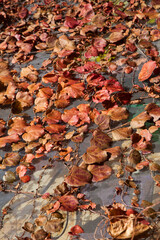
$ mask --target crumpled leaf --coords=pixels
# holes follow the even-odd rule
[[[148,221],[145,225],[145,221],[143,224],[142,217],[139,217],[138,220],[136,215],[137,213],[136,211],[132,211],[132,209],[126,210],[125,206],[123,204],[117,203],[113,203],[112,206],[107,207],[103,207],[103,210],[107,213],[110,220],[110,225],[107,229],[109,233],[113,238],[118,239],[128,239],[132,237],[133,236],[137,236],[145,232],[150,229],[150,225],[148,225]],[[135,220],[136,218],[136,222]]]
[[[12,182],[16,181],[16,177],[14,172],[10,171],[6,171],[3,177],[3,180],[8,183],[14,183]]]
[[[21,73],[20,75],[21,79],[26,79],[32,82],[37,82],[38,78],[38,74],[39,75],[37,70],[31,65],[27,66],[26,68],[22,68]]]
[[[94,94],[94,95],[92,99],[93,99],[93,102],[97,103],[101,103],[107,100],[110,100],[110,95],[108,90],[107,89],[103,89],[98,91]]]
[[[61,35],[59,38],[59,42],[62,48],[65,48],[67,50],[74,50],[75,49],[75,45],[73,41],[69,40],[67,36],[65,35]]]
[[[108,227],[108,231],[110,235],[114,238],[121,239],[128,239],[132,237],[134,233],[134,236],[137,236],[143,233],[143,234],[150,229],[150,226],[149,226],[138,221],[135,226],[135,220],[136,216],[131,214],[127,218],[125,217],[121,218],[121,219],[111,223],[110,227]]]
[[[35,240],[44,240],[48,235],[49,234],[42,229],[38,229],[40,230],[36,230],[34,233],[34,234],[31,235],[32,239]]]
[[[73,166],[70,171],[68,176],[65,178],[65,182],[70,186],[78,187],[83,186],[91,182],[92,178],[92,175],[86,170],[80,167],[74,166]]]
[[[45,223],[44,228],[44,230],[49,233],[52,233],[59,232],[63,227],[64,220],[60,218],[56,218],[54,219],[49,220]]]
[[[100,149],[99,147],[95,146],[91,146],[87,148],[87,152],[83,154],[83,161],[87,164],[99,163],[103,162],[107,159],[108,155],[107,155],[106,151]]]
[[[61,112],[57,110],[53,109],[51,111],[47,113],[45,117],[43,118],[43,122],[47,122],[49,124],[58,123],[61,119]]]
[[[21,165],[16,168],[16,172],[19,176],[19,178],[23,177],[26,173],[27,171],[27,167],[25,165]]]
[[[54,83],[58,81],[58,76],[54,73],[56,72],[52,71],[46,74],[42,77],[42,82],[47,83]]]
[[[16,100],[21,104],[19,105],[23,108],[27,107],[31,107],[33,104],[33,98],[30,94],[30,93],[26,91],[27,92],[23,92],[19,91],[16,95]]]
[[[92,181],[93,182],[98,182],[104,180],[104,179],[108,179],[111,175],[112,171],[111,167],[109,167],[109,166],[105,164],[101,165],[97,165],[93,164],[95,165],[89,165],[87,169],[91,172],[93,176]]]
[[[155,61],[148,61],[148,62],[144,64],[140,72],[138,77],[139,81],[143,81],[148,79],[152,74],[157,65]]]

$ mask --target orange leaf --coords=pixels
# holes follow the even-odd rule
[[[149,78],[152,74],[152,73],[156,67],[156,62],[154,61],[148,61],[148,62],[144,64],[140,72],[138,77],[139,81],[143,81]]]

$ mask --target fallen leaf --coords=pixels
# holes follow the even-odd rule
[[[140,72],[138,77],[139,81],[143,81],[148,79],[152,74],[157,65],[155,61],[148,61],[148,62],[144,64]]]
[[[63,210],[71,212],[76,211],[78,207],[79,203],[76,197],[72,195],[63,195],[65,196],[61,196],[59,199],[59,203],[60,202],[63,208]]]
[[[87,169],[89,170],[87,171],[90,171],[93,176],[92,181],[93,182],[97,182],[101,181],[105,179],[108,179],[111,175],[112,171],[111,167],[110,167],[105,164],[101,165],[89,165]]]
[[[107,160],[108,155],[106,151],[105,150],[101,150],[99,147],[95,146],[91,146],[87,148],[87,152],[83,154],[83,160],[86,164],[101,163],[105,161],[106,160]]]
[[[69,233],[69,235],[75,236],[76,234],[76,236],[82,233],[84,233],[84,230],[78,225],[73,226],[70,230],[71,231],[67,233]]]
[[[70,186],[78,187],[83,186],[91,182],[92,178],[92,175],[86,170],[82,168],[75,166],[73,166],[70,171],[68,176],[65,178],[65,182]]]

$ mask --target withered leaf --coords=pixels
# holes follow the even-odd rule
[[[92,178],[92,175],[86,170],[76,166],[73,166],[70,171],[68,176],[65,179],[65,181],[68,185],[76,187],[83,186],[91,182]]]
[[[78,207],[79,203],[76,197],[72,195],[64,195],[59,198],[59,202],[60,202],[63,208],[63,210],[71,212],[76,211]]]
[[[141,156],[140,152],[135,149],[131,150],[131,151],[128,157],[128,162],[132,164],[138,164],[141,160]]]
[[[139,81],[143,81],[149,78],[152,74],[152,73],[156,67],[157,66],[155,61],[148,61],[148,62],[144,64],[140,72],[138,77]]]
[[[34,225],[33,224],[29,222],[25,222],[24,226],[23,227],[24,230],[31,233],[34,231]]]
[[[145,122],[151,119],[151,115],[150,117],[147,112],[143,112],[141,113],[132,119],[130,123],[131,128],[135,129],[136,128],[140,128],[144,126]]]
[[[97,116],[94,120],[95,124],[97,124],[101,130],[104,130],[109,128],[109,124],[110,120],[109,116],[108,116],[104,114],[101,114]]]
[[[37,124],[37,125],[30,126],[26,127],[26,133],[23,134],[22,137],[26,142],[29,142],[37,140],[37,139],[43,135],[44,135],[44,130],[42,126]]]
[[[92,146],[96,146],[103,150],[103,149],[107,148],[111,145],[112,139],[105,133],[99,129],[98,129],[94,131],[93,134],[93,138],[91,140],[91,144]]]
[[[132,128],[128,127],[124,127],[126,128],[120,128],[113,131],[112,132],[113,141],[125,140],[126,139],[130,137],[132,133]]]
[[[152,171],[156,171],[160,172],[160,165],[157,163],[153,163],[155,162],[151,163],[150,162],[149,169]]]
[[[83,154],[83,161],[87,164],[99,163],[103,162],[107,159],[107,155],[108,156],[106,151],[105,150],[101,150],[99,147],[95,146],[91,146],[87,148],[87,152]]]
[[[128,110],[126,108],[122,107],[115,107],[108,111],[108,115],[110,116],[113,121],[118,121],[123,120],[128,118],[129,114]]]
[[[53,233],[61,231],[63,227],[64,220],[63,219],[59,219],[58,218],[50,220],[49,220],[45,223],[44,228],[45,231],[49,233]]]
[[[16,166],[19,162],[21,157],[20,157],[19,153],[15,152],[10,152],[5,154],[5,158],[3,160],[3,164],[6,166]]]
[[[33,240],[43,240],[48,236],[47,232],[46,232],[42,229],[40,229],[36,231],[35,230],[34,234],[31,235]]]
[[[111,175],[112,171],[111,167],[107,166],[109,165],[104,164],[102,165],[89,165],[87,169],[91,172],[93,176],[92,180],[93,182],[97,182],[101,181],[105,179],[108,179]]]

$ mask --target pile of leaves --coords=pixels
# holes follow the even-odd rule
[[[0,64],[0,105],[2,109],[10,109],[8,119],[4,120],[2,115],[0,121],[0,147],[5,154],[0,157],[0,169],[4,170],[4,176],[0,183],[0,191],[6,192],[17,188],[20,193],[21,183],[29,182],[32,174],[35,169],[34,160],[44,158],[51,152],[57,152],[50,161],[52,165],[56,161],[60,161],[68,166],[69,171],[62,184],[58,185],[54,192],[44,194],[41,198],[47,198],[49,203],[42,208],[46,215],[40,216],[31,223],[27,222],[23,228],[31,234],[33,240],[50,239],[52,233],[60,231],[63,225],[63,219],[59,211],[96,211],[96,204],[90,200],[86,199],[82,192],[85,185],[101,181],[106,181],[112,174],[119,179],[119,184],[116,189],[116,195],[124,195],[124,189],[133,189],[135,194],[131,201],[132,208],[127,209],[124,204],[115,203],[110,206],[102,207],[108,226],[108,233],[115,239],[130,239],[152,229],[152,223],[157,217],[156,211],[152,208],[152,204],[144,199],[143,204],[139,202],[140,191],[132,174],[143,169],[149,170],[156,185],[160,187],[160,165],[149,157],[153,151],[152,136],[160,130],[160,106],[154,102],[159,100],[160,86],[160,61],[159,52],[156,46],[160,37],[160,6],[159,1],[154,0],[150,2],[142,0],[118,1],[95,0],[91,1],[74,1],[62,2],[51,0],[38,1],[0,0],[1,9],[0,16],[1,21],[0,46],[1,55]],[[144,103],[144,110],[132,119],[128,109],[130,105]],[[49,53],[49,58],[45,59],[38,69],[33,66],[32,62],[40,52]],[[82,156],[79,155],[79,147],[88,135],[91,136],[89,145]],[[83,230],[79,225],[75,225],[68,234],[72,236],[82,234]],[[7,213],[4,208],[2,220]],[[35,230],[35,226],[39,226],[40,230]],[[82,103],[75,103],[78,98]],[[15,171],[10,170],[15,165]],[[32,111],[31,116],[27,113]],[[141,208],[142,213],[138,213]]]

